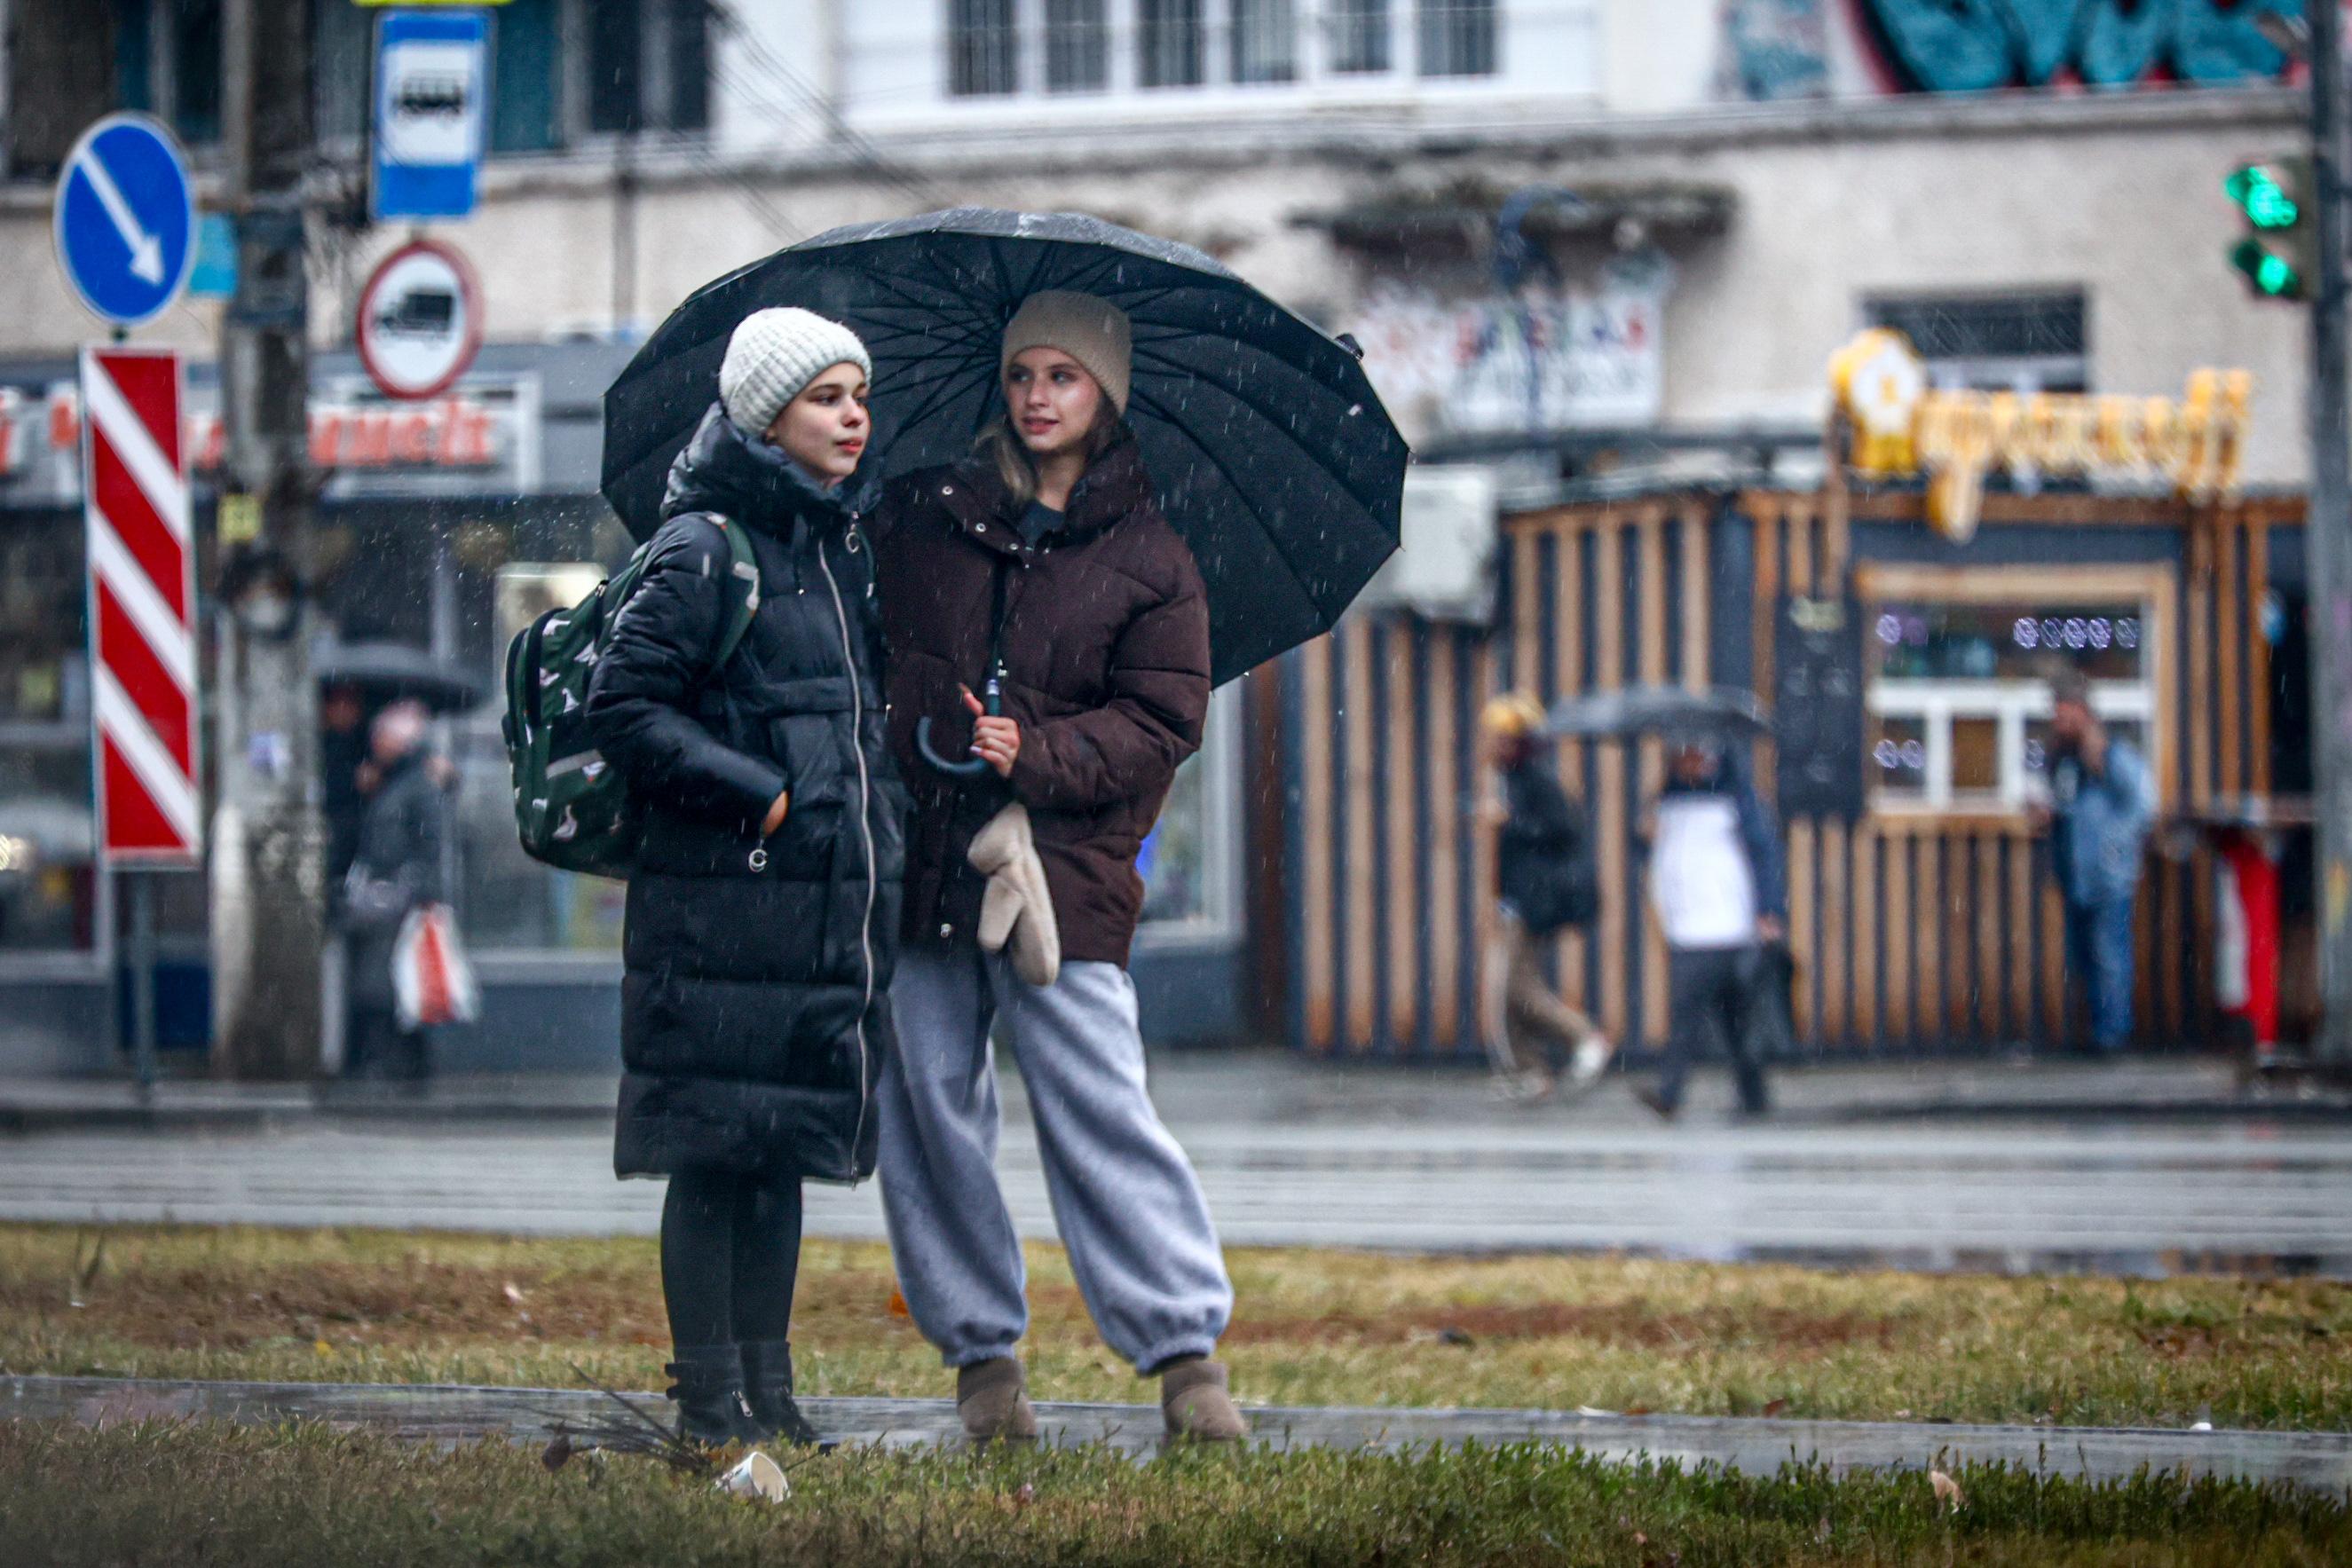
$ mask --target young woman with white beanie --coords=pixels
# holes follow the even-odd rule
[[[645,834],[627,891],[616,1174],[669,1178],[662,1227],[662,1277],[676,1358],[668,1369],[684,1433],[707,1442],[815,1439],[794,1403],[788,1332],[800,1240],[803,1180],[856,1181],[873,1173],[877,1142],[872,1092],[892,1035],[887,998],[898,938],[902,797],[887,746],[873,566],[858,477],[872,428],[866,408],[871,358],[850,329],[805,310],[772,308],[748,316],[730,339],[713,405],[674,465],[646,573],[618,615],[589,690],[588,720],[600,754],[646,805]],[[757,607],[740,644],[714,664],[726,626],[747,595]],[[749,538],[757,570],[738,568],[728,529]]]

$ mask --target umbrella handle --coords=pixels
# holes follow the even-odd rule
[[[975,777],[987,770],[989,764],[983,758],[973,758],[961,761],[951,761],[941,757],[933,747],[930,738],[933,718],[926,715],[919,721],[916,735],[916,748],[924,761],[941,773],[959,778]]]
[[[929,738],[933,718],[927,715],[919,721],[916,736],[917,749],[924,761],[940,772],[957,778],[976,777],[988,770],[990,765],[984,758],[974,757],[959,762],[943,758],[933,747]],[[1002,716],[1004,665],[1000,657],[993,665],[984,685],[983,713],[989,716]]]

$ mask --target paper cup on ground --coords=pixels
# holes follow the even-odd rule
[[[720,1477],[717,1484],[719,1490],[743,1498],[762,1498],[772,1502],[782,1502],[789,1494],[789,1486],[782,1469],[763,1452],[755,1449]]]

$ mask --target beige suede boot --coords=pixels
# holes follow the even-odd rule
[[[1220,1363],[1202,1357],[1188,1357],[1169,1364],[1161,1370],[1163,1417],[1169,1437],[1211,1442],[1237,1442],[1249,1437],[1249,1425],[1229,1395],[1229,1370]]]
[[[959,1369],[957,1399],[958,1412],[968,1437],[980,1443],[1001,1438],[1012,1441],[1031,1441],[1039,1435],[1035,1412],[1025,1392],[1025,1372],[1016,1357],[996,1357]]]

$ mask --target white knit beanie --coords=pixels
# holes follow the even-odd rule
[[[823,371],[845,362],[856,364],[870,381],[873,364],[865,345],[848,327],[800,308],[770,308],[751,314],[734,329],[719,372],[720,397],[729,418],[748,435],[761,437],[782,411]]]

